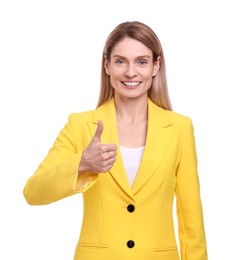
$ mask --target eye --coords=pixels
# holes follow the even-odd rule
[[[115,64],[120,65],[126,64],[125,63],[125,61],[121,59],[117,59],[119,60],[115,60]]]
[[[148,61],[146,60],[142,60],[144,59],[138,61],[139,66],[140,65],[147,65],[148,63]]]

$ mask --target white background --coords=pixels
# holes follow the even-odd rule
[[[26,260],[72,260],[79,234],[82,217],[82,198],[80,194],[46,206],[29,206],[24,199],[22,192],[27,179],[31,176],[51,146],[57,135],[66,122],[70,113],[95,108],[99,92],[100,62],[104,42],[111,30],[119,23],[129,20],[138,20],[151,26],[159,37],[165,53],[170,94],[174,110],[192,118],[194,124],[199,164],[199,173],[206,231],[209,259],[213,260],[226,259],[225,242],[225,208],[226,186],[225,179],[226,171],[225,163],[226,159],[225,92],[226,85],[225,74],[226,45],[225,28],[226,21],[224,1],[214,0],[210,1],[152,0],[91,1],[25,0],[16,1],[4,0],[0,2],[0,151],[0,259],[5,260],[21,259]]]

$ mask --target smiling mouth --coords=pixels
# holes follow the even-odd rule
[[[130,82],[126,81],[121,81],[122,84],[128,87],[133,88],[134,88],[141,84],[141,82],[139,81],[135,81],[131,82],[130,80]]]

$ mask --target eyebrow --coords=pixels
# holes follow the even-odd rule
[[[152,57],[148,55],[144,55],[136,57],[136,59],[142,59],[146,58],[151,59]],[[128,59],[126,57],[119,55],[113,55],[113,58],[121,58]]]

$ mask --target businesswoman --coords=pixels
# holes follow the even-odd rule
[[[167,88],[164,57],[162,48],[158,38],[151,28],[142,23],[136,21],[119,24],[107,38],[103,53],[100,96],[96,110],[71,114],[66,124],[61,131],[49,152],[34,174],[28,180],[24,189],[24,195],[28,203],[32,205],[48,204],[75,194],[82,192],[84,200],[84,216],[79,240],[74,255],[74,260],[203,260],[207,260],[207,253],[198,175],[195,143],[191,119],[172,111]],[[176,194],[180,246],[176,243],[172,208],[174,196]]]

